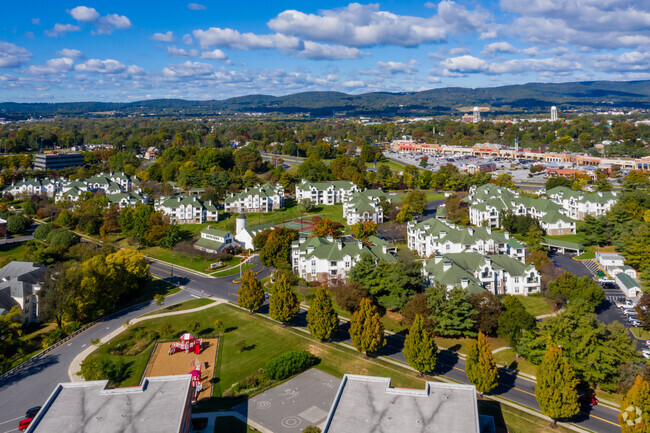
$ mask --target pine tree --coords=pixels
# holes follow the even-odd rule
[[[578,384],[573,367],[562,355],[562,350],[558,347],[550,347],[546,352],[540,365],[537,370],[537,384],[535,388],[536,399],[543,413],[552,418],[555,426],[558,419],[571,417],[579,412],[580,408],[576,386]]]
[[[274,286],[274,290],[269,301],[269,313],[272,318],[285,324],[289,322],[297,316],[299,312],[300,306],[299,300],[290,285],[286,274],[280,274]]]
[[[359,308],[352,316],[350,324],[350,335],[353,344],[358,351],[367,355],[370,352],[375,352],[385,345],[384,328],[381,322],[377,308],[373,305],[369,299],[365,298],[361,300]]]
[[[425,321],[423,317],[417,314],[413,323],[405,340],[404,349],[404,355],[409,365],[422,374],[433,371],[437,361],[437,346],[432,334],[425,326]]]
[[[238,305],[248,310],[252,313],[258,309],[263,305],[265,296],[264,291],[260,282],[253,271],[249,270],[244,273],[238,294]]]
[[[320,340],[328,340],[338,329],[338,316],[332,305],[332,299],[326,288],[322,286],[317,288],[313,298],[310,302],[310,308],[307,314],[307,320],[308,328],[312,336]]]
[[[627,433],[646,432],[650,431],[650,385],[641,376],[637,376],[633,385],[627,393],[621,404],[621,411],[618,417],[621,428],[623,433]]]
[[[475,385],[477,390],[481,395],[495,388],[498,384],[498,370],[492,352],[491,348],[484,334],[479,331],[477,340],[469,346],[466,361],[466,374],[471,383]]]

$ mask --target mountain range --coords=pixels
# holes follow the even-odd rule
[[[0,102],[0,116],[9,119],[22,119],[32,117],[71,116],[84,116],[110,113],[114,115],[194,116],[201,115],[231,114],[249,112],[284,114],[302,114],[312,117],[345,116],[454,115],[468,111],[474,106],[489,107],[489,113],[496,114],[530,113],[547,112],[552,104],[563,110],[585,110],[615,107],[630,109],[650,109],[650,80],[642,81],[589,81],[565,83],[533,83],[476,89],[456,87],[441,88],[415,92],[390,93],[378,92],[353,95],[337,92],[305,92],[283,96],[251,95],[218,100],[193,101],[178,99],[156,99],[124,103],[110,102],[26,103]]]

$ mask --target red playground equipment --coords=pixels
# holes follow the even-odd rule
[[[202,378],[201,369],[202,365],[199,359],[192,361],[191,365],[195,368],[189,373],[192,377],[192,385],[194,389],[194,402],[196,402],[198,395],[202,389]]]
[[[200,354],[201,349],[202,345],[202,338],[196,338],[190,333],[185,333],[180,337],[180,341],[177,343],[171,343],[170,348],[168,354],[173,355],[174,353],[183,351],[187,354],[188,353]]]

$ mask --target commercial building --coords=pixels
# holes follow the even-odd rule
[[[82,153],[62,153],[60,154],[37,154],[34,158],[34,168],[44,170],[57,170],[69,167],[82,166],[84,163],[84,157]]]
[[[107,388],[108,380],[67,383],[59,383],[51,394],[27,429],[27,433],[50,433],[55,432],[78,433],[96,432],[109,433],[157,433],[161,432],[178,433],[191,433],[191,405],[194,390],[191,384],[192,375],[184,375],[153,377],[144,378],[142,386],[111,389]]]
[[[361,241],[346,241],[338,239],[319,237],[307,238],[303,237],[292,243],[291,258],[293,272],[308,281],[313,281],[330,285],[340,284],[346,281],[348,273],[354,264],[359,261],[364,254],[371,256],[376,263],[381,260],[393,263],[397,261],[394,255],[398,249],[393,245],[375,236],[370,236],[366,245]]]
[[[308,199],[315,205],[331,205],[344,202],[355,193],[360,191],[359,187],[352,182],[346,181],[318,182],[311,182],[303,178],[300,183],[296,184],[296,202],[300,203],[301,200]]]
[[[233,235],[228,231],[213,229],[211,225],[200,232],[200,238],[195,242],[194,247],[199,250],[214,254],[224,251],[227,251],[240,246],[235,240]]]
[[[494,432],[494,420],[490,417],[479,419],[475,387],[471,385],[452,384],[426,381],[424,389],[411,389],[391,387],[389,378],[345,374],[343,378],[323,428],[323,433],[400,433],[404,432],[415,433],[437,432],[454,433],[465,433]]]
[[[284,205],[284,187],[281,185],[275,185],[268,183],[252,188],[247,188],[237,194],[231,193],[224,201],[224,208],[226,212],[233,213],[263,213],[282,208]]]
[[[162,196],[154,202],[154,210],[163,212],[173,223],[184,224],[202,223],[208,221],[218,221],[218,209],[216,204],[213,204],[211,200],[205,202],[199,199],[195,196],[172,196],[166,197]]]
[[[449,289],[456,287],[462,287],[470,293],[480,293],[486,290],[498,295],[504,294],[509,295],[526,295],[539,292],[541,287],[541,278],[539,273],[532,264],[526,265],[517,259],[504,255],[484,255],[474,252],[465,252],[453,254],[435,254],[433,258],[423,262],[422,274],[431,286],[436,283],[444,285]]]

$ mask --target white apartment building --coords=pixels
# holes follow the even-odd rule
[[[579,191],[574,191],[566,187],[556,187],[546,192],[551,201],[561,206],[569,217],[581,221],[588,215],[594,217],[604,216],[617,202],[617,192],[613,191],[602,191],[590,193]]]
[[[57,178],[45,178],[41,179],[37,178],[29,178],[16,183],[13,183],[8,187],[4,189],[3,193],[9,193],[15,196],[46,195],[49,197],[54,197],[57,192],[61,190],[62,186],[61,180]]]
[[[296,202],[300,203],[301,200],[308,199],[315,205],[332,205],[337,203],[341,203],[347,200],[355,193],[360,191],[359,187],[352,182],[344,181],[318,182],[311,182],[303,178],[300,183],[296,184]]]
[[[263,213],[282,208],[284,205],[284,188],[281,184],[275,185],[268,183],[252,188],[247,188],[237,194],[231,193],[224,201],[224,208],[226,212],[233,213]]]
[[[353,193],[351,196],[347,196],[343,203],[343,218],[346,219],[347,224],[352,225],[359,222],[364,222],[371,221],[378,224],[383,223],[384,219],[383,209],[380,203],[383,200],[389,203],[392,203],[398,200],[396,195],[392,194],[387,194],[379,189],[373,189]]]
[[[162,197],[156,200],[154,204],[154,209],[162,212],[169,217],[171,222],[181,224],[187,224],[202,223],[206,221],[218,221],[218,211],[217,206],[210,201],[205,202],[199,199],[195,196],[170,196],[168,197]]]

